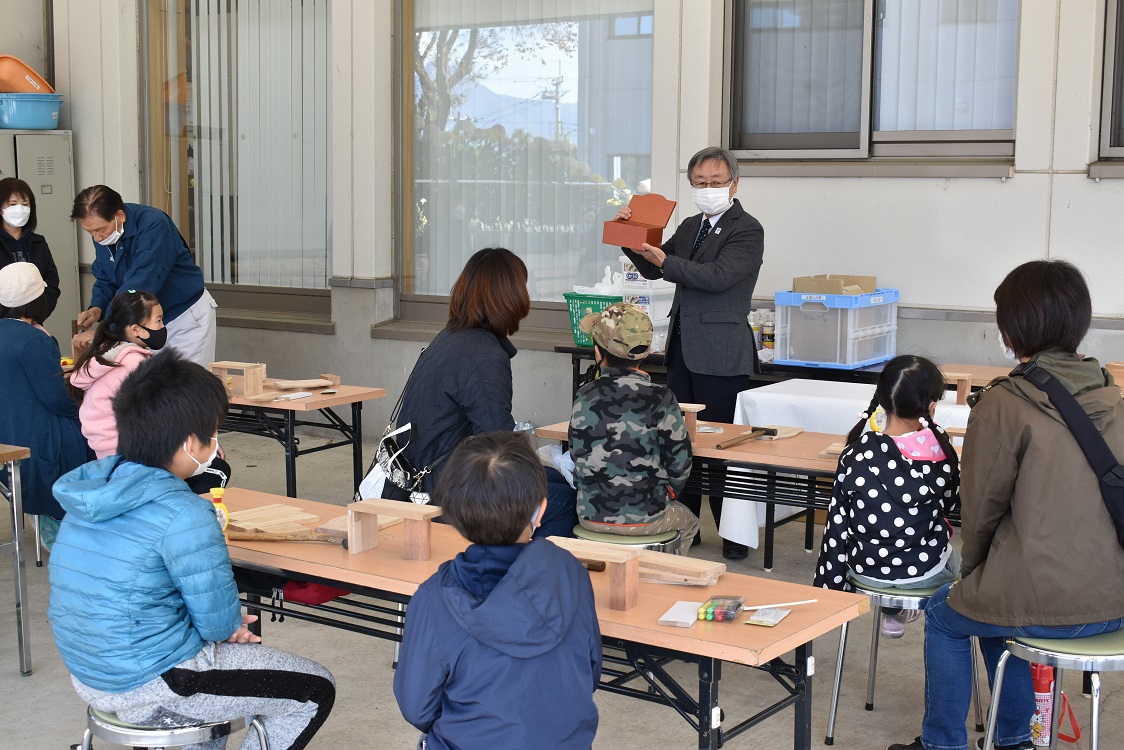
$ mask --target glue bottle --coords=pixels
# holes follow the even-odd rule
[[[229,518],[229,512],[227,506],[223,503],[222,499],[224,492],[224,488],[220,487],[215,487],[210,490],[217,520],[223,532],[227,529]]]

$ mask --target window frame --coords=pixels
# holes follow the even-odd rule
[[[1098,154],[1101,159],[1124,159],[1124,146],[1111,146],[1112,135],[1114,95],[1117,85],[1117,76],[1121,77],[1120,93],[1121,120],[1124,120],[1124,65],[1117,69],[1116,61],[1117,47],[1123,40],[1117,38],[1117,32],[1120,27],[1120,14],[1124,9],[1119,0],[1106,0],[1105,4],[1102,89],[1099,148]]]
[[[745,43],[737,32],[735,6],[744,6],[743,0],[726,0],[724,20],[722,142],[741,161],[757,161],[761,162],[850,160],[857,162],[876,162],[880,160],[935,159],[965,161],[1014,160],[1015,129],[963,130],[922,130],[874,131],[874,69],[876,44],[877,0],[864,0],[863,63],[861,101],[860,142],[857,148],[838,148],[734,149],[733,119],[743,100],[736,64]],[[1021,46],[1021,39],[1016,28],[1016,60]],[[1120,0],[1106,0],[1115,5]],[[817,138],[823,134],[808,134]],[[1120,155],[1124,156],[1123,146]]]

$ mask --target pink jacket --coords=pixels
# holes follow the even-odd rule
[[[129,343],[122,343],[106,352],[102,359],[119,363],[119,366],[105,366],[93,358],[80,370],[74,370],[70,379],[71,384],[86,392],[79,411],[82,432],[99,459],[116,454],[118,434],[112,407],[112,400],[124,378],[152,354],[151,350]]]

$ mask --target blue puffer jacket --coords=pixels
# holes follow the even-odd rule
[[[49,574],[51,589],[48,614],[60,654],[70,673],[86,686],[109,692],[124,692],[151,681],[174,666],[196,655],[207,641],[225,641],[241,624],[241,613],[227,549],[211,503],[191,492],[184,481],[165,470],[122,461],[117,455],[84,465],[58,479],[53,494],[67,512],[50,557]]]

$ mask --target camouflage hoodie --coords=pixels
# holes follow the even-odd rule
[[[663,515],[671,499],[682,490],[690,471],[692,460],[691,443],[680,408],[673,394],[665,387],[653,384],[647,374],[639,370],[604,367],[599,378],[579,389],[575,402],[568,435],[571,454],[575,463],[574,478],[577,491],[577,511],[580,518],[601,523],[628,525],[650,523]]]

